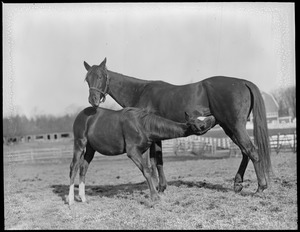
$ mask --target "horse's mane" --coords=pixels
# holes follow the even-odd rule
[[[174,137],[182,133],[182,127],[179,126],[183,123],[179,123],[162,117],[154,113],[157,111],[149,108],[142,108],[126,107],[128,108],[124,108],[123,113],[127,112],[131,111],[130,112],[134,117],[138,118],[145,130],[151,133],[163,135],[168,135]]]

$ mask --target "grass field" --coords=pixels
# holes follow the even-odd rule
[[[257,181],[253,166],[250,162],[245,175],[245,186],[241,193],[236,194],[233,190],[233,180],[242,158],[232,158],[213,160],[202,160],[191,155],[179,156],[168,155],[164,160],[165,173],[168,181],[168,186],[159,203],[153,204],[149,197],[149,190],[141,173],[132,161],[128,159],[126,155],[115,157],[105,157],[92,161],[86,176],[86,196],[89,203],[76,202],[71,208],[66,203],[69,187],[69,165],[72,158],[71,153],[68,161],[58,163],[26,164],[8,163],[4,164],[4,197],[5,229],[294,229],[298,229],[297,184],[297,153],[288,153],[272,153],[273,168],[276,176],[263,196],[256,196],[252,194],[257,189]],[[78,194],[78,188],[75,188],[75,194]],[[75,183],[78,184],[78,176]]]

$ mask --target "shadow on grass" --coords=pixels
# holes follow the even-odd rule
[[[146,181],[138,183],[133,183],[114,185],[89,185],[85,186],[85,194],[88,196],[100,196],[98,195],[109,197],[113,197],[122,194],[131,194],[135,191],[141,191],[149,189]],[[219,184],[213,184],[205,182],[200,181],[196,182],[179,180],[169,181],[168,184],[170,186],[177,186],[175,187],[185,186],[189,188],[194,187],[210,189],[223,192],[233,191],[232,189],[224,187]],[[52,185],[51,187],[53,192],[62,198],[65,203],[68,203],[66,198],[69,192],[69,185]],[[78,185],[75,185],[75,195],[78,195]],[[80,201],[79,200],[75,198],[76,201]]]
[[[174,186],[179,187],[183,185],[185,185],[190,188],[193,187],[204,188],[219,191],[224,192],[233,191],[232,189],[221,186],[223,185],[218,184],[214,184],[206,182],[200,181],[190,181],[176,180],[174,181],[169,181],[168,184]]]
[[[230,156],[229,152],[223,153],[225,152],[219,152],[219,153],[215,155],[207,154],[198,154],[196,155],[192,153],[189,153],[188,156],[186,152],[184,155],[178,155],[166,156],[164,157],[164,161],[169,161],[175,162],[180,161],[197,160],[209,160],[226,159],[230,157]]]

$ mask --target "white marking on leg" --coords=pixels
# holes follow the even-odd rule
[[[86,202],[85,191],[85,183],[83,182],[82,181],[79,185],[79,195],[82,201],[82,202]]]
[[[74,202],[74,184],[72,184],[73,185],[70,185],[69,191],[68,202],[69,200],[69,205],[73,204]]]

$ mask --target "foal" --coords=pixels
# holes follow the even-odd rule
[[[155,201],[159,199],[159,196],[151,176],[151,171],[146,161],[147,150],[154,141],[188,136],[192,134],[200,135],[207,129],[206,124],[199,120],[192,118],[185,112],[186,123],[178,123],[151,113],[144,109],[130,107],[117,111],[102,108],[88,107],[79,113],[74,122],[73,128],[74,138],[74,148],[73,159],[70,165],[70,176],[69,205],[74,204],[74,183],[75,175],[80,167],[79,182],[79,196],[84,203],[86,201],[85,194],[85,177],[88,167],[94,156],[95,151],[108,156],[113,156],[125,153],[137,166],[141,171],[146,179],[150,190],[151,199]]]

